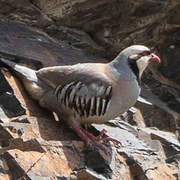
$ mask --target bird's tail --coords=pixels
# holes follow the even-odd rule
[[[38,82],[37,81],[36,71],[27,67],[20,65],[19,65],[14,62],[1,57],[0,60],[0,62],[4,63],[7,66],[11,69],[19,76],[34,82]]]

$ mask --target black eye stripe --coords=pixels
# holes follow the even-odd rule
[[[144,51],[139,54],[139,55],[144,56],[150,55],[151,53],[151,51],[147,51],[149,50],[145,51]]]
[[[147,56],[151,54],[152,53],[151,50],[146,50],[140,53],[134,54],[133,54],[128,57],[128,59],[133,60],[135,61],[144,56]]]

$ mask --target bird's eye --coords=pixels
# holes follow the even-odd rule
[[[141,53],[139,53],[143,56],[147,56],[151,54],[151,52],[149,51],[144,51]]]

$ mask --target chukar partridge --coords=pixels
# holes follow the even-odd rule
[[[43,68],[37,71],[31,69],[17,64],[11,61],[1,58],[1,61],[12,68],[21,79],[27,91],[33,99],[37,100],[42,107],[46,108],[55,113],[62,119],[67,122],[70,127],[89,145],[95,146],[105,150],[106,148],[102,141],[107,140],[113,140],[102,133],[97,137],[91,134],[80,125],[95,123],[104,123],[118,116],[128,110],[132,106],[134,105],[140,93],[140,81],[143,72],[151,61],[155,61],[160,62],[160,58],[149,50],[151,49],[141,45],[134,45],[125,49],[121,52],[118,55],[114,60],[108,63],[85,63],[68,66],[58,66]]]

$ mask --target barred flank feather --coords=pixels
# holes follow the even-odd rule
[[[68,108],[75,110],[79,115],[83,117],[96,116],[104,116],[107,111],[108,110],[111,99],[112,93],[112,87],[110,86],[106,87],[104,93],[100,96],[88,97],[85,95],[82,96],[78,95],[77,95],[81,88],[87,87],[81,82],[71,82],[71,83],[64,85],[58,85],[55,90],[54,92],[57,98],[58,102]]]

